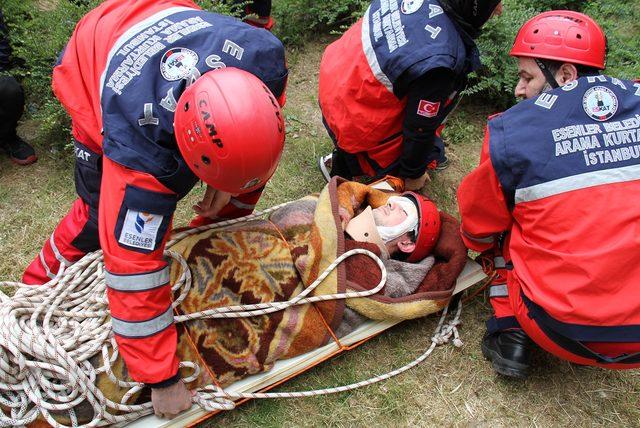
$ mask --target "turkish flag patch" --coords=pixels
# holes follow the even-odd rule
[[[417,114],[426,117],[431,118],[436,117],[438,113],[440,108],[440,102],[432,102],[424,100],[420,100],[417,112]]]

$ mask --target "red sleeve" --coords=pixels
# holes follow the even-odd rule
[[[488,153],[488,144],[489,138],[487,130],[484,142],[480,165],[462,180],[457,193],[459,210],[461,217],[461,230],[463,239],[467,247],[473,250],[481,252],[489,249],[497,243],[497,239],[499,234],[510,229],[512,224],[512,216],[507,204],[504,194]]]
[[[104,157],[99,212],[99,233],[106,271],[107,294],[115,337],[131,377],[136,381],[151,384],[160,384],[177,380],[178,362],[176,355],[177,335],[173,320],[172,299],[168,266],[163,254],[178,197],[157,181],[153,176],[126,168]]]

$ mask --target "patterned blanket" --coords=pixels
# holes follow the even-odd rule
[[[226,228],[220,231],[206,231],[186,238],[172,248],[184,256],[192,272],[193,284],[186,298],[178,308],[178,313],[191,313],[219,307],[289,300],[313,282],[317,277],[337,256],[336,226],[330,209],[322,210],[323,205],[330,208],[329,193],[325,191],[317,197],[309,197],[293,203],[270,216],[269,220],[258,220]],[[180,338],[179,349],[195,348],[201,362],[218,383],[224,386],[244,377],[270,369],[277,360],[302,354],[321,346],[332,338],[328,326],[336,330],[341,320],[344,301],[331,301],[319,304],[298,306],[268,315],[233,319],[207,319],[187,322]],[[332,294],[344,290],[344,280],[340,288],[338,278],[344,269],[332,273],[316,290],[315,294]],[[176,262],[172,267],[172,279],[176,280],[182,270]],[[202,379],[200,383],[210,383],[211,379]]]

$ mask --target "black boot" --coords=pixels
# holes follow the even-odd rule
[[[481,348],[484,357],[492,362],[493,367],[496,372],[505,376],[519,378],[527,378],[530,361],[531,347],[532,343],[530,339],[522,329],[511,329],[484,335]]]
[[[33,148],[19,137],[16,136],[5,141],[0,142],[0,145],[14,163],[21,165],[28,165],[37,161],[37,157]]]

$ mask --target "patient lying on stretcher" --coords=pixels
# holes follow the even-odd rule
[[[455,281],[466,261],[466,251],[458,234],[458,222],[448,214],[439,212],[435,204],[424,196],[411,192],[387,192],[355,182],[341,182],[336,189],[338,212],[341,225],[345,233],[345,250],[356,248],[365,248],[379,254],[387,270],[388,277],[385,287],[381,293],[369,299],[355,299],[347,301],[342,320],[336,332],[338,337],[348,334],[368,319],[410,319],[434,312],[432,302],[448,298]],[[374,287],[380,279],[379,270],[373,261],[365,256],[357,256],[346,261],[346,282],[351,290],[359,291]],[[310,201],[307,207],[299,206],[281,210],[270,217],[273,222],[283,227],[309,222],[315,212],[316,204]],[[401,183],[389,178],[390,189],[400,190]]]
[[[339,256],[354,248],[367,249],[381,257],[389,277],[383,290],[372,296],[294,306],[278,312],[246,318],[193,320],[178,325],[178,356],[181,361],[193,361],[201,367],[200,376],[187,387],[192,390],[211,384],[226,386],[247,376],[269,370],[275,362],[309,352],[350,333],[366,320],[400,320],[420,317],[439,311],[448,303],[457,278],[466,263],[466,249],[458,234],[459,226],[454,218],[438,210],[433,203],[420,195],[381,191],[358,183],[344,182],[336,177],[319,194],[302,198],[271,213],[268,218],[200,232],[187,237],[170,248],[186,259],[192,278],[191,286],[175,310],[177,316],[226,306],[288,301],[310,286]],[[380,281],[382,273],[376,262],[366,255],[359,254],[347,258],[318,285],[311,295],[333,294],[373,289]],[[128,389],[116,386],[105,373],[96,378],[96,384],[110,400],[118,401]],[[119,357],[112,366],[115,377],[127,380],[126,368]],[[171,280],[174,284],[183,271],[179,263],[171,263]],[[95,366],[102,366],[102,357],[98,354],[92,359]],[[78,408],[79,420],[87,416]],[[135,396],[133,400],[147,400],[142,396]],[[185,370],[181,376],[186,377],[192,372]]]
[[[389,276],[383,291],[368,297],[329,301],[292,307],[271,314],[247,318],[194,320],[179,326],[179,351],[181,359],[204,362],[217,383],[225,385],[252,374],[268,370],[277,360],[289,358],[311,351],[354,330],[365,320],[402,320],[420,317],[439,311],[449,302],[457,278],[466,263],[466,249],[459,235],[459,225],[454,218],[438,210],[428,199],[414,193],[397,198],[400,192],[385,192],[338,178],[331,181],[319,195],[312,195],[293,202],[271,213],[268,218],[205,231],[188,237],[172,247],[187,260],[193,279],[192,287],[176,310],[179,315],[227,306],[290,300],[312,284],[339,256],[354,248],[367,249],[381,257]],[[380,281],[382,273],[376,262],[366,255],[359,254],[347,258],[318,285],[311,295],[325,295],[373,289]],[[172,283],[180,276],[181,267],[175,262],[171,269]]]

